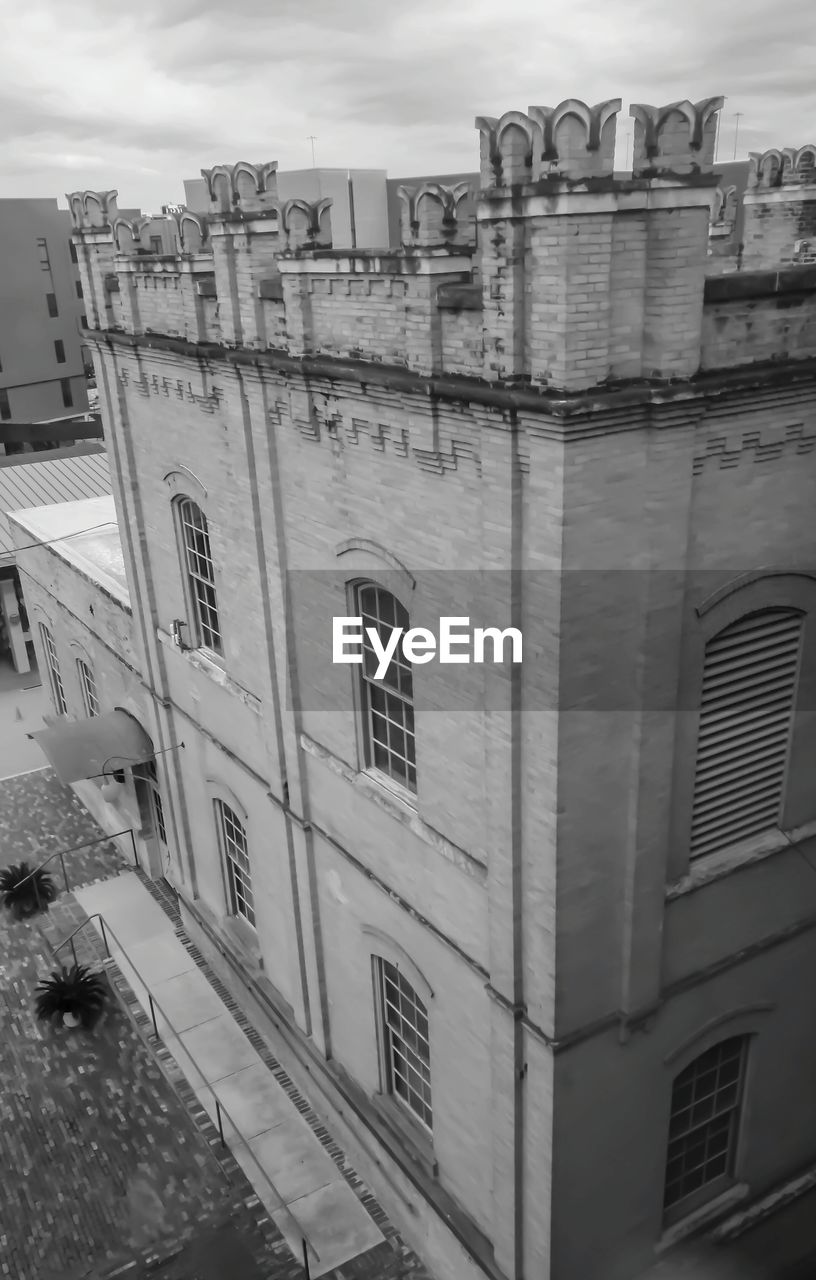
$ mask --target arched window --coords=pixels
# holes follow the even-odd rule
[[[50,629],[44,624],[40,622],[40,631],[43,648],[49,673],[49,677],[54,704],[58,715],[67,714],[67,706],[54,639]]]
[[[95,679],[92,671],[88,664],[82,659],[77,659],[77,667],[84,708],[88,717],[92,718],[99,715],[100,707]]]
[[[734,1175],[749,1036],[737,1036],[722,1041],[699,1056],[676,1077],[673,1083],[663,1211],[679,1217],[686,1208],[690,1212],[703,1200],[713,1197],[728,1186]]]
[[[429,1131],[432,1127],[431,1082],[428,1014],[426,1007],[408,980],[396,965],[380,957],[375,957],[375,974],[381,1035],[382,1076],[385,1090],[406,1108]]]
[[[176,504],[184,559],[189,609],[191,614],[191,628],[194,636],[193,645],[203,646],[218,654],[222,654],[222,640],[218,612],[213,561],[206,517],[198,505],[188,498],[183,498]]]
[[[700,857],[779,826],[795,706],[803,623],[802,614],[789,609],[772,609],[742,617],[709,640],[705,650],[692,814],[691,857]]]
[[[255,911],[246,830],[238,816],[231,807],[220,799],[215,801],[215,808],[221,854],[224,860],[230,910],[232,914],[242,916],[250,925],[255,926]]]
[[[391,593],[373,584],[364,584],[356,588],[357,615],[362,618],[363,636],[363,663],[361,667],[361,697],[363,716],[363,735],[366,765],[380,771],[410,791],[416,791],[417,784],[412,669],[398,648],[383,676],[377,680],[376,674],[380,661],[366,633],[369,628],[377,630],[383,645],[387,644],[394,626],[408,631],[410,625],[407,611]]]

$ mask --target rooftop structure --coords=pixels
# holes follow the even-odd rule
[[[13,542],[7,522],[7,513],[37,508],[52,510],[51,519],[68,518],[64,507],[88,499],[112,502],[109,461],[102,445],[86,445],[70,450],[57,450],[45,455],[26,455],[0,464],[0,557],[13,556]]]
[[[34,540],[50,546],[52,553],[71,565],[128,609],[130,602],[114,499],[110,493],[17,510],[10,514],[15,524]]]

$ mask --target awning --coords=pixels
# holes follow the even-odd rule
[[[151,740],[136,720],[125,711],[117,710],[107,714],[78,721],[60,721],[43,730],[33,733],[32,737],[39,743],[61,781],[66,784],[123,769],[146,762],[154,758],[154,750]]]

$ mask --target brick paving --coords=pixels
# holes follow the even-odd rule
[[[52,947],[87,917],[72,895],[63,893],[45,917],[17,923],[5,911],[0,919],[0,1167],[4,1172],[0,1201],[0,1280],[246,1280],[302,1280],[302,1271],[230,1153],[222,1148],[214,1128],[175,1061],[152,1032],[150,1022],[117,967],[107,964],[116,999],[93,1033],[43,1027],[33,1017],[35,983],[55,966]],[[58,849],[65,850],[69,883],[76,888],[118,873],[126,863],[72,794],[48,770],[0,782],[0,866],[26,859],[34,865]],[[412,1254],[250,1024],[184,935],[171,893],[141,877],[173,920],[181,937],[305,1118],[309,1121],[386,1237],[384,1243],[333,1274],[336,1280],[430,1280],[419,1259]],[[105,954],[94,930],[88,929],[77,946],[78,959],[97,961]]]

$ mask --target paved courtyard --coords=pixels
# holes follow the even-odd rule
[[[203,1280],[300,1280],[304,1272],[231,1153],[220,1144],[211,1120],[167,1052],[148,1042],[149,1028],[131,988],[119,973],[115,982],[129,1010],[115,1000],[93,1033],[38,1025],[32,1012],[35,984],[55,966],[52,948],[87,917],[77,897],[63,892],[45,917],[17,923],[4,911],[0,917],[0,1206],[0,1280]],[[0,866],[25,860],[35,865],[57,850],[64,851],[69,883],[76,891],[119,876],[125,865],[120,853],[100,832],[71,791],[60,784],[49,768],[0,780]],[[354,1180],[382,1231],[382,1242],[331,1274],[338,1280],[429,1280],[418,1258],[409,1251],[363,1186]],[[90,927],[76,946],[79,960],[98,960],[102,946]],[[55,880],[62,891],[59,859],[54,861]]]
[[[229,1161],[221,1162],[125,1012],[115,1003],[95,1032],[70,1032],[37,1024],[32,1008],[35,983],[55,966],[47,938],[67,936],[80,914],[64,894],[43,922],[16,922],[4,912],[0,937],[0,1166],[3,1176],[0,1222],[0,1275],[16,1280],[73,1280],[81,1276],[104,1277],[128,1263],[127,1278],[150,1274],[172,1280],[240,1276],[248,1279],[298,1277],[301,1270],[274,1229],[264,1231],[256,1221],[265,1217],[242,1173]],[[0,865],[44,856],[56,848],[70,848],[100,834],[74,798],[46,770],[0,783]],[[113,846],[105,842],[67,855],[70,882],[80,884],[110,876],[122,863]],[[159,1270],[149,1264],[150,1256],[168,1257]]]

